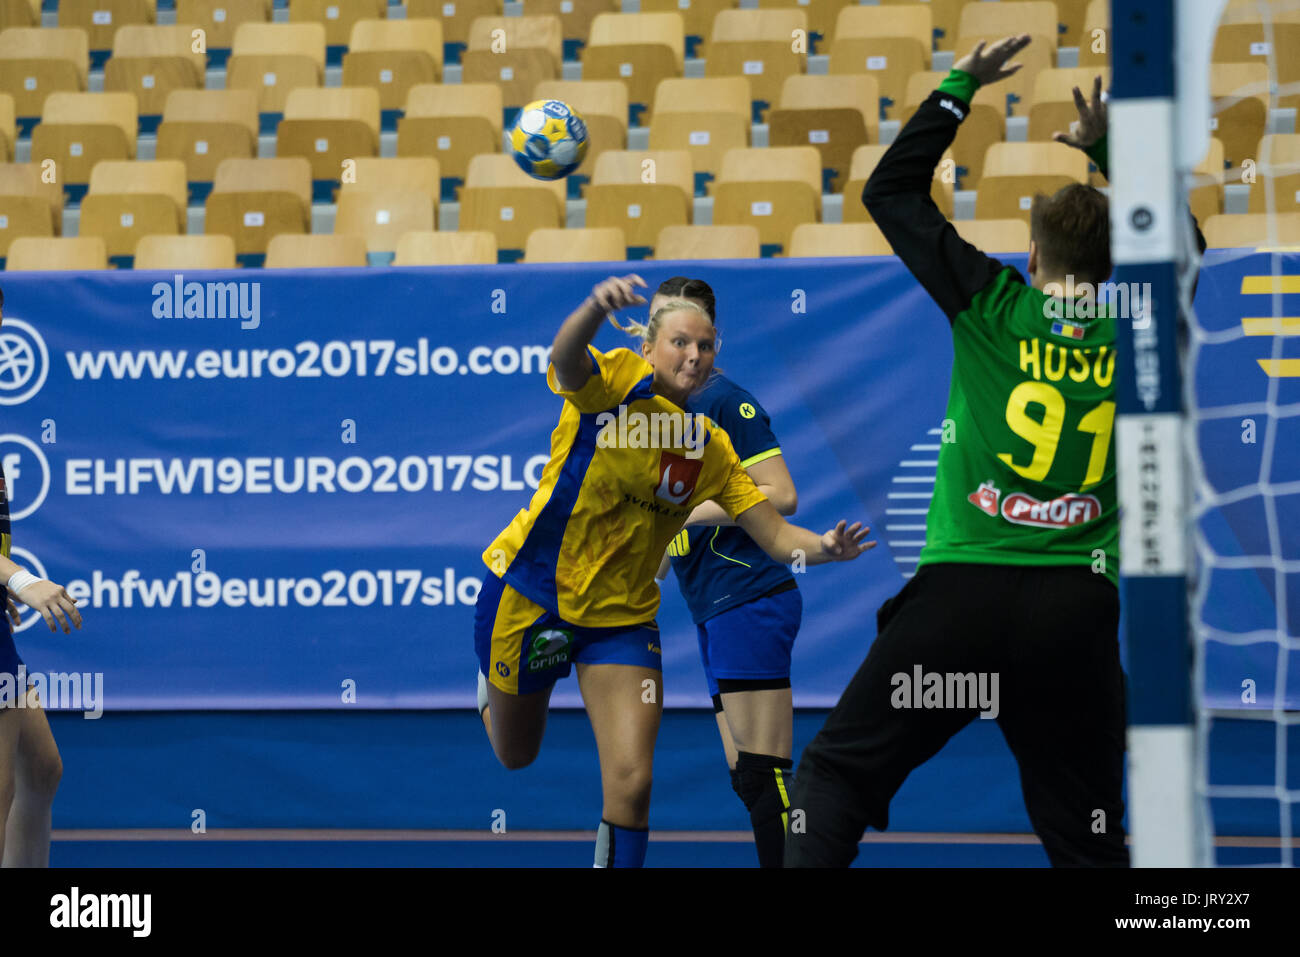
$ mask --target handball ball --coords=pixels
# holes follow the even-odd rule
[[[535,178],[549,181],[563,178],[577,169],[585,157],[588,146],[588,131],[585,123],[579,114],[564,102],[557,100],[540,100],[529,103],[522,108],[515,123],[505,134],[505,148],[524,172]]]

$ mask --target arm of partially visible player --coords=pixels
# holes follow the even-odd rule
[[[952,321],[1005,267],[962,239],[930,197],[934,169],[968,113],[972,97],[979,87],[1011,75],[1019,69],[1018,63],[1007,67],[1006,62],[1029,43],[1028,35],[1007,38],[985,49],[984,42],[955,65],[951,73],[918,109],[883,156],[863,189],[862,201],[900,259]]]
[[[801,559],[807,565],[851,560],[875,546],[875,541],[864,541],[870,529],[858,523],[849,526],[842,519],[835,527],[820,535],[805,528],[787,522],[770,502],[762,501],[737,515],[736,523],[775,561],[785,564]]]
[[[644,304],[647,300],[635,293],[635,287],[645,287],[646,283],[636,274],[620,277],[610,277],[593,288],[592,292],[575,311],[565,319],[552,344],[550,359],[558,383],[563,390],[575,392],[579,391],[592,373],[593,362],[587,350],[600,326],[606,319],[608,314],[635,304]]]
[[[39,612],[45,620],[51,631],[57,631],[56,620],[60,622],[65,633],[70,633],[69,621],[79,629],[83,619],[76,607],[76,600],[69,596],[63,586],[44,579],[35,578],[31,573],[7,557],[0,556],[0,580],[10,582],[16,574],[22,576],[8,592],[9,596],[5,610],[15,625],[21,624],[21,618],[14,602],[15,598]]]
[[[746,470],[759,489],[771,502],[779,514],[785,516],[793,514],[797,510],[798,498],[793,479],[785,463],[783,455],[778,454],[749,466]],[[738,525],[715,500],[709,500],[694,508],[686,522],[687,526],[703,525],[720,526]]]

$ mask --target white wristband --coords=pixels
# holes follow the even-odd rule
[[[30,572],[25,569],[21,569],[9,578],[7,584],[7,589],[11,594],[16,595],[23,589],[31,584],[42,580]]]

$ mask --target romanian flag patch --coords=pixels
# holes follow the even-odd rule
[[[1055,321],[1051,328],[1051,333],[1054,335],[1076,340],[1080,340],[1084,338],[1085,330],[1083,326],[1063,321]]]

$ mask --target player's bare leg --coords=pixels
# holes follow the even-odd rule
[[[512,695],[502,691],[488,682],[487,687],[488,706],[480,713],[495,754],[503,766],[512,770],[526,767],[537,757],[545,731],[549,702],[554,685],[539,691],[521,695]]]
[[[35,690],[31,689],[24,709],[8,709],[16,716],[17,736],[14,742],[9,810],[3,841],[2,867],[48,867],[49,861],[53,801],[62,775],[62,762],[45,714]]]
[[[792,688],[785,688],[726,693],[721,694],[723,711],[719,716],[720,731],[725,720],[726,729],[730,732],[732,747],[728,754],[729,767],[735,768],[735,752],[742,751],[779,756],[787,759],[792,756]],[[728,740],[724,734],[724,749]]]
[[[3,855],[5,844],[5,827],[15,794],[16,782],[17,747],[21,729],[19,709],[12,706],[0,707],[0,856]]]
[[[597,866],[642,866],[648,830],[654,747],[662,715],[662,671],[635,665],[577,664],[580,688],[597,743],[603,793],[602,820],[597,842]]]

